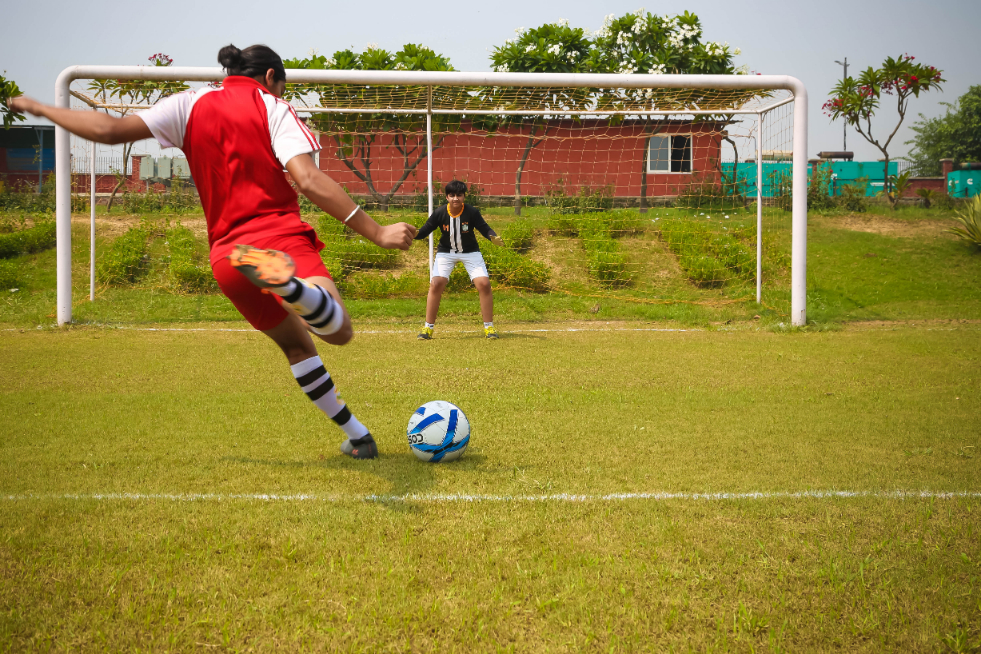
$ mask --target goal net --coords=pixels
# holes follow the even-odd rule
[[[527,298],[545,294],[566,298],[571,308],[599,310],[604,303],[722,305],[757,301],[796,324],[804,323],[803,282],[806,176],[803,90],[793,78],[754,76],[553,75],[323,71],[288,71],[287,98],[320,138],[319,164],[381,223],[405,221],[420,225],[443,201],[443,185],[456,178],[468,184],[467,202],[479,209],[507,246],[481,245],[495,287]],[[347,298],[424,297],[428,284],[433,246],[402,252],[379,249],[305,202],[304,215],[325,241],[324,258]],[[121,212],[179,215],[193,205],[193,185],[180,151],[161,151],[152,144],[136,144],[127,152],[95,150],[96,191],[116,194]],[[99,95],[98,85],[78,75],[69,91],[74,105],[118,113],[140,111],[156,99]],[[76,194],[91,190],[92,145],[73,138],[71,181]],[[158,69],[142,70],[188,86],[205,83],[210,69]],[[177,292],[207,291],[207,276],[191,272],[191,283],[177,274],[166,277]],[[449,292],[473,292],[462,268],[451,276]]]

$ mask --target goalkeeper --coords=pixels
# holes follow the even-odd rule
[[[351,320],[318,251],[323,247],[311,226],[301,220],[297,194],[282,171],[287,170],[298,189],[316,205],[381,247],[407,250],[417,229],[405,223],[381,227],[360,208],[337,183],[320,171],[311,155],[321,147],[290,105],[281,99],[286,85],[286,73],[280,56],[265,45],[254,45],[241,51],[231,44],[220,50],[217,58],[228,74],[219,89],[207,87],[169,96],[141,114],[117,118],[102,113],[55,108],[21,96],[8,102],[12,111],[46,118],[68,131],[94,142],[115,144],[155,137],[163,147],[176,147],[185,152],[207,219],[211,266],[218,285],[249,323],[274,341],[284,353],[299,386],[311,401],[347,435],[340,451],[356,459],[376,458],[378,450],[370,432],[337,397],[334,381],[324,367],[310,333],[329,344],[344,345],[354,336]],[[244,388],[261,382],[244,373],[234,380]]]
[[[488,272],[477,242],[475,230],[496,245],[503,246],[503,241],[486,222],[478,209],[463,202],[468,187],[464,182],[453,180],[444,187],[447,203],[435,210],[417,234],[415,240],[424,239],[437,229],[442,230],[432,269],[431,283],[427,298],[426,321],[417,338],[424,340],[432,339],[441,298],[453,269],[457,263],[463,263],[478,292],[485,335],[487,339],[497,339],[498,335],[493,323],[493,297]]]

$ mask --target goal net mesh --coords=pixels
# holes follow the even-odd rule
[[[605,300],[641,304],[685,303],[723,305],[756,299],[758,242],[761,248],[763,304],[780,313],[789,313],[793,104],[789,92],[778,90],[662,89],[602,89],[567,87],[394,86],[290,84],[286,96],[320,139],[319,164],[381,223],[407,221],[421,227],[429,212],[428,166],[432,164],[433,208],[444,204],[443,186],[454,178],[468,184],[467,203],[477,207],[506,244],[502,249],[478,237],[495,289],[530,298],[547,295],[571,298],[570,308],[599,310]],[[103,205],[115,191],[114,206],[103,232],[117,236],[120,224],[160,224],[153,237],[171,245],[177,225],[203,242],[204,224],[182,153],[145,141],[124,149],[96,146],[96,190]],[[301,210],[325,244],[322,255],[346,298],[424,297],[429,283],[428,248],[417,244],[408,252],[381,250],[301,198]],[[137,275],[100,274],[100,292],[118,283],[156,285],[169,292],[216,292],[207,275],[203,246],[192,247],[191,262],[199,269],[190,282],[168,271],[173,254],[151,243],[147,250],[160,256]],[[73,104],[118,114],[138,112],[150,104],[99,94],[88,81],[75,82]],[[73,192],[88,195],[92,144],[73,138]],[[449,293],[476,292],[460,265],[450,277]],[[431,153],[427,148],[427,112],[431,109]]]

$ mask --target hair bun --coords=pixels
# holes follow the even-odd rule
[[[243,60],[242,55],[242,51],[234,45],[230,44],[221,48],[218,54],[218,62],[228,71],[241,67]]]

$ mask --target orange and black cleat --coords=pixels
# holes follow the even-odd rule
[[[234,268],[244,275],[258,287],[263,289],[284,286],[292,279],[295,273],[295,265],[291,257],[286,253],[274,250],[265,250],[248,245],[236,244],[231,254],[227,257]]]

